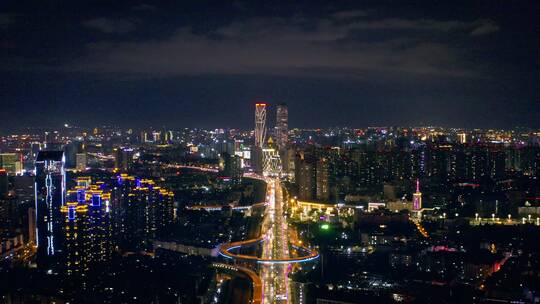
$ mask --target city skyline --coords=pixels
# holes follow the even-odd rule
[[[288,304],[421,304],[540,303],[540,95],[537,83],[540,78],[539,0],[490,0],[411,2],[390,0],[200,1],[125,0],[55,1],[26,0],[5,2],[0,9],[0,303]]]
[[[23,3],[7,3],[0,14],[0,58],[2,75],[0,129],[9,129],[15,126],[54,126],[69,122],[80,125],[111,124],[126,126],[133,124],[215,128],[224,127],[249,128],[251,105],[255,100],[264,100],[272,104],[287,103],[291,113],[291,128],[327,127],[331,126],[438,125],[450,127],[507,128],[517,126],[538,127],[538,91],[534,86],[538,76],[537,41],[534,37],[538,24],[534,15],[539,5],[537,1],[504,2],[491,4],[481,1],[471,1],[459,6],[443,2],[419,6],[388,2],[364,3],[344,2],[339,5],[326,1],[270,4],[241,2],[167,4],[163,2],[142,2],[118,1],[113,4],[69,3],[45,4],[37,0]]]

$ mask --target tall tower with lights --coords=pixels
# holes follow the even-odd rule
[[[62,237],[61,230],[64,219],[61,215],[61,208],[64,206],[66,193],[65,157],[63,151],[40,151],[37,156],[35,163],[35,204],[36,216],[37,262],[39,266],[47,267],[56,265],[58,254],[62,252]]]
[[[284,103],[277,105],[276,116],[276,143],[279,150],[281,150],[285,148],[288,142],[288,109],[287,104]]]
[[[422,194],[420,191],[420,184],[418,178],[416,181],[416,191],[417,192],[413,193],[413,210],[416,211],[420,211],[422,208]]]
[[[263,163],[263,146],[265,145],[266,129],[266,108],[267,104],[259,102],[260,103],[256,103],[255,112],[255,118],[254,145],[251,152],[251,166],[256,173],[262,173],[264,164]]]
[[[261,148],[262,148],[265,142],[266,130],[266,108],[267,104],[265,103],[256,103],[255,114],[255,146]]]

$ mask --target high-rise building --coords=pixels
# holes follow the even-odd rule
[[[15,175],[21,172],[22,170],[22,164],[20,160],[20,155],[16,153],[1,153],[0,156],[0,168],[1,168],[5,169],[8,174],[11,175]]]
[[[36,244],[36,213],[35,208],[28,208],[28,242],[32,244]]]
[[[279,151],[277,151],[273,143],[272,137],[269,137],[266,147],[262,149],[263,153],[263,168],[264,174],[267,174],[271,176],[278,176],[281,174],[282,170],[281,160],[279,155]]]
[[[174,140],[174,136],[173,131],[169,130],[170,131],[166,131],[164,137],[165,135],[165,141],[166,143],[170,143]]]
[[[1,198],[5,197],[8,193],[8,184],[9,186],[7,172],[5,169],[0,169],[0,198]]]
[[[126,174],[121,174],[118,179],[111,196],[111,210],[113,214],[113,230],[114,236],[120,249],[126,251],[138,251],[150,249],[157,232],[173,221],[174,217],[174,197],[173,193],[156,185],[153,180],[143,179],[139,179]]]
[[[35,170],[36,174],[35,181],[36,236],[37,244],[37,264],[46,267],[52,266],[57,261],[57,257],[62,249],[62,235],[61,230],[63,225],[64,219],[61,214],[61,208],[65,202],[65,187],[66,183],[65,178],[65,159],[63,151],[40,151],[35,162]]]
[[[110,261],[112,254],[112,229],[110,217],[110,201],[111,193],[104,183],[100,182],[93,184],[90,178],[86,177],[77,178],[77,186],[73,189],[69,190],[67,194],[67,203],[61,209],[64,220],[64,247],[63,262],[65,273],[69,275],[84,277],[89,269],[97,263]]]
[[[420,184],[418,178],[416,181],[416,191],[417,192],[413,193],[413,210],[416,211],[420,211],[422,208],[422,194],[420,191]]]
[[[152,138],[153,142],[157,143],[161,141],[161,132],[159,131],[153,131],[152,134]]]
[[[243,174],[243,170],[241,165],[242,161],[241,157],[237,155],[232,155],[226,152],[225,152],[220,155],[220,173],[234,180],[240,180]]]
[[[301,151],[296,157],[295,166],[295,179],[298,186],[298,195],[300,200],[313,200],[316,198],[317,190],[317,182],[316,178],[317,172],[317,160],[312,156]]]
[[[263,160],[263,152],[262,150],[265,143],[266,131],[266,103],[256,103],[255,114],[254,145],[251,152],[251,165],[253,169],[256,173],[262,173],[264,165]]]
[[[255,116],[255,146],[262,148],[265,143],[266,129],[266,108],[267,104],[265,103],[256,103]]]
[[[331,185],[330,180],[330,162],[328,158],[324,157],[318,160],[316,164],[316,198],[321,201],[328,202],[330,199],[331,192],[330,189]]]
[[[77,153],[76,156],[76,168],[78,171],[82,171],[86,170],[87,164],[87,155],[84,151],[84,153]]]
[[[459,143],[462,144],[466,144],[468,141],[468,137],[467,133],[463,132],[457,134],[458,140]]]
[[[288,108],[286,104],[282,103],[282,104],[277,105],[276,116],[276,132],[275,136],[277,145],[279,150],[285,149],[288,143]]]
[[[119,169],[120,171],[125,172],[130,170],[133,160],[134,149],[130,148],[123,147],[119,147],[114,149],[115,157],[115,168]]]
[[[79,141],[73,141],[64,146],[63,149],[66,161],[65,162],[65,167],[68,168],[76,168],[77,166],[77,154],[84,152],[83,145],[83,143]]]
[[[84,276],[89,268],[88,262],[89,256],[89,252],[88,248],[90,244],[87,236],[88,228],[88,205],[82,203],[76,202],[68,202],[61,208],[62,216],[64,220],[63,232],[64,246],[63,267],[67,275]]]

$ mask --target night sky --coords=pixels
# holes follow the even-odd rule
[[[128,127],[164,126],[171,127],[252,127],[254,102],[262,99],[272,104],[284,102],[289,103],[290,127],[439,125],[457,127],[540,127],[540,1],[413,1],[306,1],[302,2],[282,1],[191,1],[144,2],[134,1],[5,1],[0,4],[0,131],[32,126],[58,126],[64,123],[86,126],[109,124]]]

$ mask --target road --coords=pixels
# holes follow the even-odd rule
[[[290,298],[289,290],[288,273],[293,264],[307,262],[315,259],[319,256],[317,251],[303,246],[294,233],[289,233],[287,220],[284,210],[286,209],[285,202],[283,198],[283,191],[279,179],[275,178],[264,178],[267,184],[267,192],[265,213],[261,225],[261,236],[256,238],[224,244],[220,245],[219,252],[222,256],[236,261],[251,262],[256,262],[259,266],[259,275],[262,281],[262,293],[264,298],[260,299],[265,303],[288,303]],[[242,247],[250,247],[258,244],[262,244],[262,253],[260,257],[240,253]],[[289,251],[290,245],[298,254],[291,256]]]
[[[258,276],[252,271],[249,276],[252,282],[253,294],[251,303],[288,303],[290,298],[288,276],[288,272],[293,264],[311,261],[319,257],[318,251],[302,246],[294,230],[289,236],[287,219],[284,213],[286,203],[283,199],[283,192],[279,178],[270,178],[247,172],[244,177],[258,179],[267,182],[267,200],[262,204],[267,206],[261,228],[262,236],[257,238],[219,245],[219,253],[224,257],[239,261],[255,261],[261,265]],[[245,246],[250,246],[261,241],[263,245],[262,257],[258,257],[239,254],[232,251]],[[177,168],[188,168],[205,171],[216,172],[215,168],[206,168],[178,165]],[[289,245],[302,254],[292,257],[289,252]],[[247,268],[231,266],[241,268],[246,272]]]
[[[266,260],[286,260],[290,258],[289,253],[288,234],[287,223],[283,213],[283,196],[281,187],[278,180],[274,179],[268,182],[269,188],[269,196],[267,214],[268,222],[263,224],[268,226],[263,228],[265,232],[264,237],[265,241],[263,247],[262,258]],[[289,263],[264,263],[261,268],[261,274],[263,282],[264,296],[265,298],[264,303],[287,303],[289,298],[289,292],[287,274]]]

